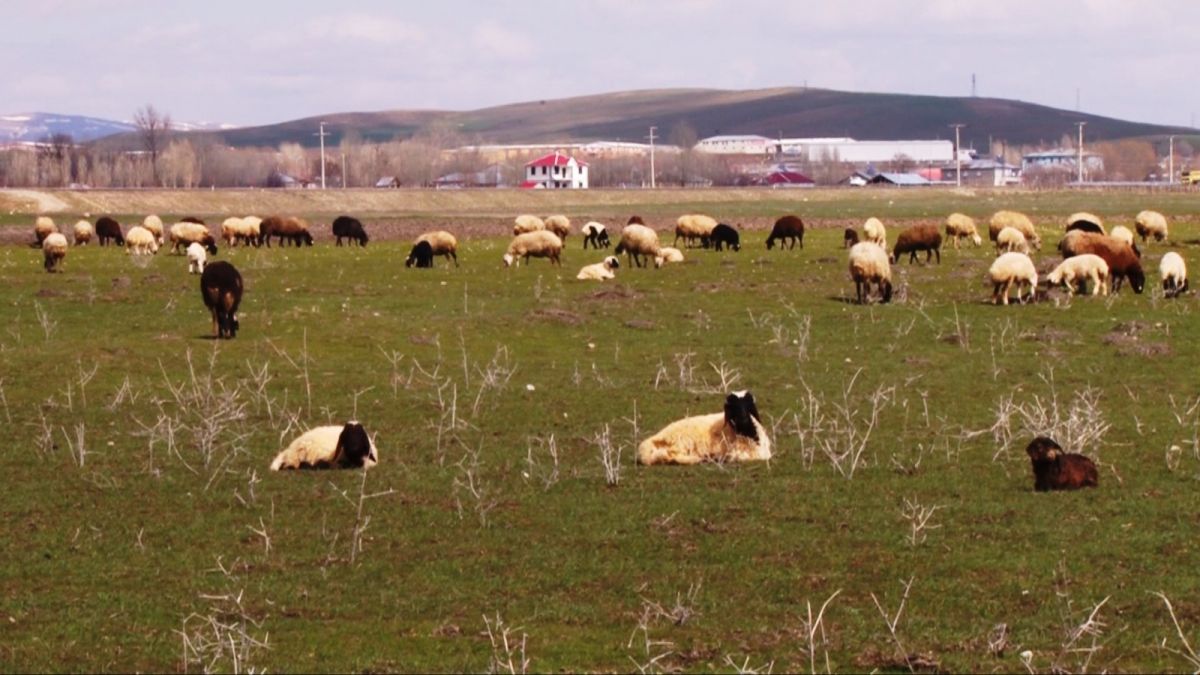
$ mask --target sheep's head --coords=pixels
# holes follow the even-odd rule
[[[605,267],[611,270],[616,269],[620,267],[619,259],[614,256],[607,256],[603,262]]]
[[[1047,437],[1037,437],[1030,442],[1026,449],[1027,453],[1035,464],[1040,463],[1056,461],[1062,453],[1062,448],[1053,440]]]
[[[980,235],[976,234],[972,236],[973,245],[977,247],[981,246],[982,242]]]
[[[893,290],[893,286],[890,280],[885,280],[880,283],[882,298],[881,302],[885,304],[890,302],[892,300]]]
[[[371,466],[377,463],[377,458],[372,448],[370,440],[362,425],[353,419],[344,426],[339,436],[333,461],[341,467],[350,468],[357,468],[365,466]]]
[[[724,408],[725,420],[726,424],[732,426],[737,434],[758,440],[757,430],[754,423],[755,420],[760,420],[754,399],[751,393],[747,391],[731,392],[727,397]]]
[[[504,260],[505,267],[511,267],[515,261],[515,257],[511,254],[506,253],[503,257],[503,262]]]
[[[1130,283],[1135,293],[1140,294],[1143,292],[1145,284],[1145,275],[1139,264],[1128,271],[1128,276]]]

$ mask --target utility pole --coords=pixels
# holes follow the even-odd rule
[[[346,189],[347,185],[346,162],[346,157],[345,153],[341,153],[341,164],[342,190]]]
[[[650,142],[650,181],[652,190],[656,187],[655,172],[655,150],[654,145],[656,126],[651,126],[649,129],[649,134],[648,138]]]
[[[954,150],[956,169],[956,187],[961,187],[961,162],[959,146],[960,148],[960,130],[967,125],[960,123],[950,124],[949,126],[955,129],[955,143]]]
[[[1085,121],[1080,121],[1076,123],[1078,130],[1077,163],[1077,183],[1083,183],[1083,127],[1088,123]]]
[[[1175,136],[1173,135],[1169,137],[1168,175],[1168,184],[1174,184],[1173,154],[1173,147]]]
[[[326,188],[325,146],[324,139],[329,134],[324,131],[324,122],[319,122],[319,133],[314,135],[319,135],[320,145],[321,181],[321,190],[327,189]]]

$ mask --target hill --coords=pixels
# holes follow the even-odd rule
[[[133,131],[136,127],[130,123],[77,115],[68,115],[39,112],[0,115],[0,145],[20,143],[36,143],[56,134],[68,134],[78,142],[88,142],[104,137]]]

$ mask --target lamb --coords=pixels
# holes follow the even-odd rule
[[[243,294],[244,287],[241,275],[233,265],[225,261],[217,261],[205,267],[201,275],[200,286],[205,306],[210,310],[213,320],[214,339],[228,338],[234,339],[239,328],[237,313]]]
[[[863,241],[874,243],[881,248],[886,249],[886,230],[882,222],[878,218],[871,217],[863,224]]]
[[[608,248],[611,244],[608,232],[606,226],[599,222],[591,221],[584,225],[580,232],[584,235],[583,248],[587,249],[590,243],[593,248]]]
[[[206,225],[182,221],[172,226],[170,232],[173,253],[181,253],[186,246],[192,243],[198,243],[205,247],[210,254],[217,254],[217,248],[214,238]]]
[[[997,212],[992,216],[989,226],[989,238],[994,242],[1000,231],[1007,227],[1012,227],[1020,231],[1025,237],[1028,243],[1036,250],[1041,250],[1041,241],[1031,220],[1025,215],[1019,212],[1002,210]]]
[[[973,218],[961,213],[952,213],[947,218],[945,222],[945,233],[947,238],[952,240],[955,250],[960,249],[960,240],[968,238],[973,242],[974,246],[979,247],[981,244],[981,238],[977,230],[976,224]]]
[[[680,263],[684,261],[684,255],[680,250],[672,247],[661,247],[654,259],[655,268],[660,268],[667,263]]]
[[[139,255],[156,254],[159,247],[157,239],[151,231],[142,226],[133,226],[125,236],[124,243],[126,247],[126,252],[132,255]]]
[[[1073,295],[1077,286],[1083,292],[1089,279],[1092,283],[1092,295],[1108,295],[1108,288],[1109,268],[1106,262],[1098,256],[1093,254],[1084,254],[1066,259],[1047,275],[1046,279],[1052,285],[1065,284],[1069,295]]]
[[[34,231],[35,237],[35,246],[40,247],[47,236],[59,231],[53,220],[47,216],[40,216],[36,218]]]
[[[99,246],[106,246],[111,238],[118,245],[124,246],[125,240],[121,230],[120,224],[114,219],[108,216],[102,216],[96,221],[95,230],[98,240]]]
[[[585,266],[581,269],[576,278],[580,280],[594,280],[601,281],[615,278],[614,270],[619,268],[619,259],[614,256],[608,256],[601,262]]]
[[[164,242],[164,228],[163,223],[160,217],[154,214],[146,216],[143,220],[142,227],[150,232],[154,236],[157,246],[162,246]]]
[[[361,424],[354,419],[341,426],[334,425],[317,427],[309,430],[295,439],[275,457],[270,466],[271,471],[301,469],[345,469],[370,468],[378,463],[377,449]]]
[[[303,244],[309,246],[313,246],[313,239],[307,221],[296,217],[290,217],[270,216],[262,221],[260,225],[259,244],[265,242],[270,249],[270,239],[273,235],[279,238],[279,244],[282,248],[285,239],[291,242],[294,246],[299,247]]]
[[[753,395],[747,391],[732,392],[726,398],[723,412],[686,418],[673,422],[641,443],[638,448],[637,462],[642,465],[671,464],[689,465],[704,462],[757,461],[771,459],[771,441],[759,415]]]
[[[94,233],[94,229],[91,223],[86,220],[78,220],[73,227],[73,234],[74,244],[77,246],[85,245],[92,240]]]
[[[561,239],[554,233],[546,230],[539,230],[518,235],[512,240],[503,258],[505,266],[518,266],[522,257],[528,265],[529,257],[542,257],[549,258],[552,263],[561,266],[560,256],[563,246]]]
[[[1101,219],[1093,214],[1085,212],[1077,212],[1068,217],[1066,231],[1068,232],[1077,230],[1099,234],[1105,234],[1105,230]]]
[[[776,240],[781,241],[780,246],[782,251],[785,239],[791,242],[789,250],[794,249],[798,241],[800,248],[804,249],[803,242],[805,227],[803,221],[796,215],[785,215],[776,220],[771,232],[766,241],[767,250],[772,250]]]
[[[362,224],[358,219],[345,215],[341,215],[334,220],[331,227],[333,235],[336,237],[336,246],[341,246],[343,237],[350,241],[357,241],[360,247],[365,247],[368,242],[369,238]]]
[[[908,253],[910,264],[916,261],[918,251],[923,251],[927,254],[925,263],[929,263],[935,253],[940,265],[940,249],[942,242],[942,236],[935,224],[925,223],[912,226],[899,233],[894,246],[892,262],[898,263],[903,253]]]
[[[1032,302],[1038,281],[1038,275],[1031,259],[1026,254],[1017,252],[1007,252],[999,256],[990,266],[988,274],[994,288],[992,300],[994,304],[1009,304],[1009,292],[1012,286],[1016,284],[1018,301],[1024,302],[1021,298],[1021,289],[1023,285],[1028,287],[1028,300]]]
[[[887,253],[882,247],[872,241],[865,241],[854,245],[849,252],[849,272],[855,285],[858,304],[865,304],[869,296],[871,283],[876,283],[883,303],[889,303],[892,297],[891,269]]]
[[[513,232],[514,236],[530,232],[545,230],[546,228],[545,222],[540,218],[534,215],[524,214],[515,218]]]
[[[723,245],[736,252],[740,250],[740,235],[734,227],[720,222],[711,232],[709,236],[709,240],[713,245],[716,251],[721,251]]]
[[[1165,216],[1158,212],[1150,210],[1143,210],[1136,215],[1135,220],[1135,228],[1138,234],[1142,239],[1144,245],[1148,237],[1152,236],[1157,243],[1166,240],[1168,233],[1168,225]]]
[[[623,229],[620,241],[614,250],[616,256],[625,253],[636,266],[643,267],[642,256],[651,257],[657,257],[661,248],[657,233],[652,229],[644,225],[636,224],[630,224]]]
[[[62,234],[58,232],[51,232],[41,242],[44,258],[44,268],[49,273],[60,272],[62,263],[66,256],[68,251],[68,243],[66,237]]]
[[[859,243],[859,236],[857,230],[851,227],[844,228],[843,241],[843,248],[850,248]]]
[[[996,251],[997,255],[1006,252],[1019,252],[1027,255],[1031,252],[1025,236],[1020,230],[1012,227],[1005,227],[999,233],[995,239]]]
[[[570,232],[571,225],[569,219],[564,215],[551,215],[544,219],[544,225],[546,229],[555,233],[564,243]]]
[[[1034,489],[1039,492],[1055,490],[1072,490],[1087,487],[1098,487],[1098,471],[1094,462],[1089,458],[1081,454],[1067,453],[1053,440],[1047,437],[1041,436],[1032,440],[1025,450],[1030,457],[1035,480]]]
[[[1128,278],[1135,293],[1142,293],[1145,281],[1145,275],[1139,259],[1132,246],[1108,236],[1078,231],[1074,231],[1067,234],[1059,244],[1059,249],[1065,259],[1087,253],[1096,254],[1105,260],[1109,267],[1112,292],[1118,292],[1124,279]]]
[[[425,233],[421,235],[415,240],[414,244],[424,241],[429,243],[431,247],[431,255],[437,256],[438,255],[444,256],[448,262],[453,260],[455,267],[459,266],[457,258],[457,240],[455,236],[447,231],[439,230]]]
[[[718,224],[716,220],[706,215],[694,214],[686,214],[678,218],[675,233],[675,239],[672,245],[677,245],[680,238],[684,238],[685,247],[691,246],[695,240],[699,239],[702,245],[706,245],[711,232]]]
[[[188,263],[188,271],[192,274],[197,274],[202,272],[205,266],[207,257],[205,252],[205,248],[199,243],[193,242],[188,245],[186,252]]]
[[[1182,256],[1174,251],[1170,251],[1161,257],[1159,269],[1165,297],[1173,298],[1187,291],[1188,285],[1186,265]]]

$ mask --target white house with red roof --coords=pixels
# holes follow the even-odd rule
[[[588,170],[587,163],[556,151],[525,164],[525,182],[520,186],[526,188],[567,189],[588,189]]]

